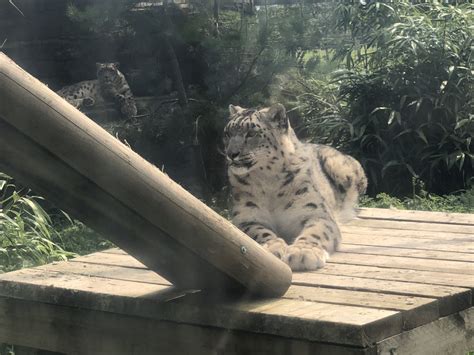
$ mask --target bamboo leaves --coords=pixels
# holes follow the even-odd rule
[[[334,73],[334,82],[338,87],[337,94],[340,111],[333,113],[340,118],[335,122],[324,122],[312,117],[308,126],[317,125],[319,132],[324,132],[325,142],[337,145],[361,160],[371,181],[372,192],[409,193],[410,179],[414,177],[422,179],[429,190],[444,194],[463,188],[469,188],[474,176],[474,148],[472,144],[474,133],[474,117],[472,113],[474,101],[472,58],[474,17],[472,7],[468,4],[456,7],[427,3],[415,5],[400,2],[387,5],[381,2],[374,2],[365,6],[353,5],[339,5],[338,29],[347,31],[352,41],[336,50],[336,57],[347,69]]]

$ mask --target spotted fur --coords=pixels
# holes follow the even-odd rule
[[[228,174],[233,198],[232,220],[240,229],[288,264],[294,270],[312,270],[323,267],[330,254],[337,249],[341,239],[338,223],[353,217],[354,208],[360,195],[366,192],[367,182],[363,169],[356,160],[328,146],[300,142],[290,125],[283,105],[277,104],[268,108],[257,110],[230,105],[230,120],[224,130],[224,142],[228,165]]]
[[[123,116],[128,119],[134,118],[137,114],[137,110],[135,100],[125,77],[118,69],[118,63],[97,63],[97,79],[93,80],[83,81],[60,89],[57,93],[64,98],[70,103],[77,108],[90,106],[107,101],[115,102]]]

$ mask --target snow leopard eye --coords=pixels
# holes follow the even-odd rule
[[[257,135],[257,131],[253,130],[249,130],[248,132],[247,130],[246,137],[250,138],[253,137],[255,137]]]

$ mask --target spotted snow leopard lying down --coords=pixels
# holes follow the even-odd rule
[[[301,142],[296,136],[287,118],[285,108],[279,103],[268,108],[260,109],[245,109],[238,106],[230,105],[230,120],[224,130],[224,142],[233,201],[232,216],[233,223],[255,240],[289,265],[292,270],[313,270],[323,267],[330,254],[336,250],[341,240],[341,236],[337,222],[346,221],[354,216],[354,208],[360,195],[365,193],[367,180],[361,165],[354,159],[328,146]]]
[[[113,102],[117,105],[121,113],[126,119],[133,119],[137,114],[137,109],[134,97],[124,75],[118,69],[119,63],[96,63],[97,75],[97,79],[93,80],[82,81],[62,88],[57,93],[71,104],[77,108],[88,106],[92,106],[106,101]]]

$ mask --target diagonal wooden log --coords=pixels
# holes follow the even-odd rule
[[[24,71],[6,56],[0,52],[0,169],[30,186],[72,215],[103,234],[119,246],[178,287],[196,289],[210,289],[221,292],[243,292],[263,296],[281,296],[291,284],[291,270],[283,263],[156,168],[120,142],[33,77]]]

